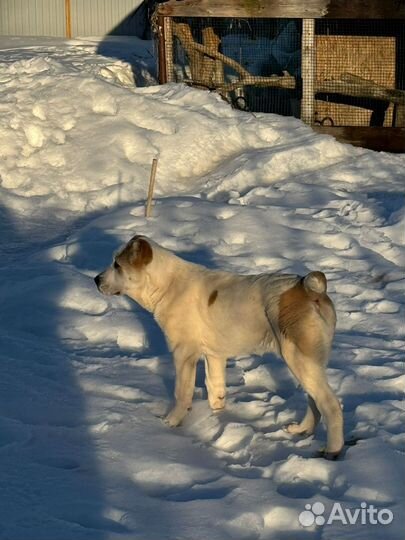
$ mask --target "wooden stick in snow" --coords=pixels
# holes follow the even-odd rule
[[[147,203],[145,209],[145,217],[149,218],[151,215],[152,205],[152,201],[154,190],[156,174],[158,159],[154,158],[152,162],[151,172],[150,176],[148,194],[147,199]]]

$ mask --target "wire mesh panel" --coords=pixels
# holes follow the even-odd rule
[[[238,108],[254,111],[273,112],[286,115],[300,116],[299,84],[301,67],[301,35],[302,21],[298,19],[193,18],[187,19],[173,18],[173,31],[174,41],[172,70],[176,81],[185,81],[194,85],[217,90]]]
[[[314,121],[322,125],[343,126],[394,126],[398,119],[394,117],[398,105],[395,98],[395,88],[404,89],[404,56],[398,52],[403,47],[405,34],[404,25],[398,21],[384,20],[317,20],[316,25],[316,97],[314,111],[315,116]],[[400,92],[398,96],[400,102]]]
[[[242,109],[302,117],[308,123],[329,126],[404,126],[405,82],[404,50],[405,34],[403,22],[391,20],[309,19],[212,18],[208,17],[185,18],[173,17],[170,21],[171,45],[166,67],[170,80],[183,81],[196,86],[217,90],[236,107]]]

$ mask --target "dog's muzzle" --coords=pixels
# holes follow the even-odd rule
[[[118,290],[113,290],[109,289],[109,288],[104,282],[103,284],[102,274],[98,274],[94,279],[94,281],[100,293],[101,293],[108,296],[115,295],[119,295],[122,293]]]

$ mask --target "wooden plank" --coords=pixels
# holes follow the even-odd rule
[[[182,17],[237,17],[246,18],[250,17],[267,18],[329,18],[358,19],[405,19],[405,0],[275,0],[170,0],[157,6],[157,13],[165,16]]]
[[[312,124],[314,117],[315,74],[315,19],[303,19],[302,38],[302,89],[301,112],[301,118],[305,123]]]
[[[395,153],[405,153],[405,128],[379,127],[339,127],[319,126],[315,125],[311,128],[318,133],[331,135],[336,138],[339,142],[348,143],[353,145],[371,149],[377,151],[383,151]]]

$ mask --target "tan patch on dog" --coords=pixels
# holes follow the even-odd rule
[[[210,306],[214,304],[216,300],[218,295],[218,291],[217,290],[213,290],[208,299],[208,306]]]
[[[314,310],[316,310],[322,318],[329,320],[331,316],[334,317],[334,310],[332,302],[328,296],[324,293],[318,293],[306,290],[302,283],[301,281],[293,287],[282,294],[279,301],[279,327],[282,334],[294,343],[306,355],[311,356],[318,342],[318,331],[317,326],[312,323],[308,324],[311,317],[313,321]]]

